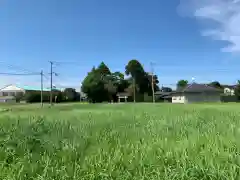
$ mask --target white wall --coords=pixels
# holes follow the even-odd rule
[[[224,88],[224,94],[227,95],[231,96],[235,95],[235,93],[233,89],[228,88]]]
[[[216,93],[191,93],[193,94],[189,93],[185,95],[186,98],[186,102],[189,103],[205,102],[219,102],[221,101],[220,94]]]
[[[25,93],[25,90],[17,87],[18,86],[12,85],[10,85],[5,87],[1,89],[0,90],[0,96],[14,96],[18,93],[20,92]]]
[[[173,95],[172,99],[172,103],[190,103],[207,102],[219,102],[221,101],[220,94],[216,93],[185,93],[183,94],[177,94]]]
[[[185,103],[185,96],[180,94],[175,94],[177,95],[173,95],[172,98],[172,103]]]

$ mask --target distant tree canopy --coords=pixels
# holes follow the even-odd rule
[[[188,81],[186,80],[179,80],[177,84],[177,87],[182,87],[180,88],[185,87],[188,85]]]
[[[116,94],[120,92],[127,92],[132,95],[135,91],[136,95],[140,96],[145,94],[152,95],[151,84],[152,86],[152,76],[145,71],[141,63],[137,60],[130,60],[125,67],[125,74],[129,77],[125,79],[124,73],[118,72],[120,71],[115,72],[111,72],[108,66],[102,61],[96,69],[95,67],[89,72],[85,78],[82,83],[82,91],[87,94],[90,101],[94,102],[113,101],[117,100]],[[158,83],[158,77],[154,74],[153,79],[154,87],[155,91],[159,90]]]
[[[25,100],[26,102],[31,103],[41,102],[41,92],[39,91],[26,91],[25,95],[19,99],[19,101],[21,100]],[[55,97],[57,97],[56,100],[56,102],[63,102],[63,96],[61,91],[54,90],[53,92],[52,101],[53,102],[55,102]],[[50,92],[43,92],[43,102],[50,102]]]
[[[161,90],[163,92],[172,92],[172,88],[168,87],[162,87]]]
[[[221,84],[217,81],[213,81],[215,82],[211,82],[209,85],[216,88],[222,88]]]
[[[78,99],[80,99],[79,95],[76,91],[75,89],[71,88],[66,88],[63,93],[63,94],[65,101],[71,101],[69,102],[76,101]]]
[[[240,80],[238,80],[238,82],[235,88],[235,95],[239,101],[240,99]]]

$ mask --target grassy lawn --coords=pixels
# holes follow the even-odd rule
[[[111,179],[128,180],[156,179],[167,180],[180,179],[184,180],[191,179],[202,179],[231,180],[240,178],[240,104],[207,104],[185,105],[163,104],[98,104],[94,105],[86,104],[70,104],[66,105],[58,105],[52,108],[46,106],[42,109],[37,105],[0,106],[0,109],[11,108],[11,111],[0,111],[0,180],[7,180],[54,180],[100,180]]]

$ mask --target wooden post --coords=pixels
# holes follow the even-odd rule
[[[150,66],[151,64],[151,73],[152,77],[151,75],[151,82],[152,92],[152,96],[153,100],[152,98],[154,104],[155,102],[155,97],[154,84],[154,74],[153,63],[151,62]]]
[[[135,77],[133,77],[133,94],[134,98],[133,96],[134,100],[134,103],[136,103],[136,86]]]
[[[41,71],[41,107],[43,107],[43,71]]]

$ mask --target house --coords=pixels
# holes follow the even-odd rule
[[[118,94],[117,92],[118,102],[122,102],[123,99],[125,103],[126,102],[127,102],[129,97],[132,96],[127,92],[119,92]]]
[[[0,102],[8,102],[12,101],[11,102],[15,101],[16,103],[15,97],[18,96],[24,95],[26,92],[33,91],[39,91],[40,93],[41,89],[41,88],[26,86],[12,85],[9,85],[5,86],[6,87],[0,89]],[[43,91],[46,92],[50,92],[50,88],[43,88]],[[54,88],[53,90],[59,90],[55,88]]]
[[[171,96],[173,92],[166,92],[162,91],[158,91],[156,92],[155,93],[155,97],[156,101],[161,102],[172,102],[172,96]]]
[[[187,103],[206,102],[220,102],[221,100],[221,95],[223,92],[223,90],[212,87],[205,84],[201,84],[193,83],[183,88],[179,88],[174,92],[172,94],[172,103]]]
[[[14,96],[7,96],[3,97],[0,97],[0,103],[16,103],[16,100]]]
[[[0,89],[0,96],[15,96],[20,94],[24,94],[28,91],[41,91],[41,88],[35,87],[26,86],[12,85],[9,85],[5,86],[6,87]],[[50,88],[43,88],[43,91],[48,92],[50,91]],[[55,90],[57,90],[56,88]]]
[[[222,86],[224,90],[224,95],[229,96],[235,96],[235,91],[236,85],[222,85]]]

